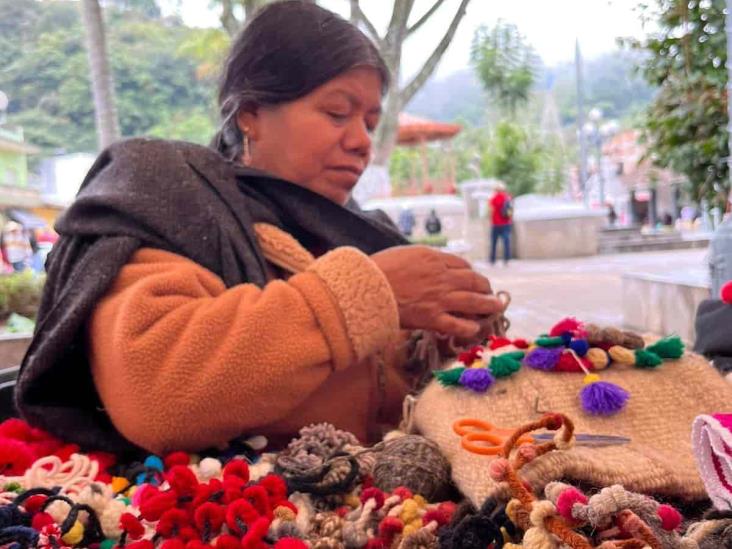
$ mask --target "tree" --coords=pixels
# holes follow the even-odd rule
[[[118,139],[120,134],[115,102],[114,93],[107,51],[104,26],[101,9],[98,0],[82,0],[80,4],[84,26],[86,33],[86,40],[94,101],[95,116],[99,148],[105,148]]]
[[[688,177],[691,197],[699,201],[706,198],[712,204],[724,206],[729,192],[729,173],[726,161],[728,155],[727,74],[726,69],[725,0],[656,0],[654,10],[650,5],[645,7],[644,17],[655,20],[658,31],[642,41],[626,41],[633,47],[647,52],[648,56],[641,66],[642,74],[651,85],[658,86],[659,91],[647,111],[642,125],[650,156],[658,166],[669,168]]]
[[[477,29],[473,39],[471,51],[471,61],[484,87],[500,106],[508,110],[511,116],[515,117],[517,107],[528,102],[530,92],[534,83],[538,59],[532,47],[527,44],[515,25],[499,21],[492,29],[482,26]]]
[[[493,131],[489,145],[481,163],[481,170],[484,176],[495,178],[505,182],[510,192],[515,196],[530,193],[535,191],[539,182],[542,164],[546,154],[538,144],[533,135],[515,123],[504,121],[498,124]]]
[[[396,142],[398,123],[398,114],[407,104],[433,73],[452,40],[471,0],[461,0],[457,9],[449,25],[441,39],[416,75],[404,85],[400,86],[402,48],[406,39],[411,36],[428,21],[441,6],[445,0],[435,0],[431,7],[412,24],[408,24],[415,0],[394,0],[391,17],[386,33],[381,36],[361,8],[359,0],[350,0],[350,17],[352,22],[362,28],[378,46],[390,72],[392,83],[384,102],[384,111],[380,123],[375,132],[374,139],[374,164],[380,166],[386,165]]]

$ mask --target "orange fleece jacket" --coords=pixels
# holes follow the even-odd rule
[[[383,423],[396,422],[411,381],[400,371],[395,344],[399,334],[396,304],[384,275],[366,255],[353,248],[339,248],[315,260],[287,234],[276,229],[265,232],[256,228],[269,261],[293,271],[305,266],[305,270],[285,280],[272,280],[264,288],[243,284],[227,289],[218,276],[184,257],[154,249],[140,249],[120,272],[113,286],[98,304],[89,322],[89,353],[95,385],[115,427],[132,442],[152,452],[161,453],[177,449],[192,451],[221,444],[246,432],[263,434],[282,442],[309,423],[326,421],[353,432],[362,441],[373,440],[382,434]]]

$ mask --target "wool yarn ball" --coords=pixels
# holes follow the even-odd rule
[[[398,487],[405,487],[429,501],[439,501],[444,498],[450,488],[450,465],[436,444],[419,435],[405,435],[386,442],[384,449],[379,453],[375,461],[373,472],[374,485],[388,494]]]

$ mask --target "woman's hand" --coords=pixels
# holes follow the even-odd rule
[[[384,273],[391,287],[399,309],[401,328],[406,329],[422,329],[463,338],[473,338],[481,328],[479,322],[465,317],[477,317],[503,311],[505,305],[493,295],[488,279],[473,271],[469,263],[463,259],[425,246],[401,246],[387,249],[370,257]]]

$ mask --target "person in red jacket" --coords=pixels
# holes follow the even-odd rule
[[[510,238],[512,229],[513,211],[513,200],[511,195],[507,191],[504,183],[498,182],[495,187],[495,193],[489,202],[492,212],[491,244],[490,253],[490,261],[493,266],[496,261],[498,239],[502,240],[504,255],[504,264],[507,265],[510,259],[511,253]]]

